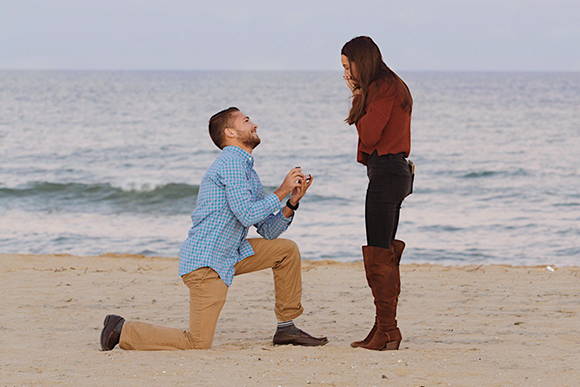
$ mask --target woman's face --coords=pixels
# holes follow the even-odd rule
[[[356,69],[355,63],[353,62],[349,62],[349,60],[347,56],[343,55],[341,55],[341,60],[344,71],[344,75],[345,79],[348,79],[357,80],[358,76]]]

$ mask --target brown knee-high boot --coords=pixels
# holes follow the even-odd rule
[[[350,346],[378,350],[393,350],[398,348],[402,337],[396,321],[396,311],[400,289],[399,263],[405,246],[404,241],[394,240],[391,247],[387,249],[373,246],[363,246],[363,255],[367,280],[375,300],[376,311],[375,324],[366,338],[361,341],[353,342]]]

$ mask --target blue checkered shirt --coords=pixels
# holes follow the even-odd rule
[[[217,272],[226,285],[230,286],[234,275],[234,264],[253,255],[254,251],[246,238],[250,226],[255,226],[258,233],[266,239],[275,239],[288,228],[293,219],[284,217],[281,210],[284,206],[275,194],[265,194],[263,186],[254,168],[254,158],[239,147],[227,146],[209,168],[202,180],[198,195],[197,204],[192,214],[192,226],[179,252],[179,272],[181,276],[202,267],[209,267]]]

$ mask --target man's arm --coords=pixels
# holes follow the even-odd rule
[[[226,198],[229,206],[233,213],[243,226],[248,227],[252,225],[263,221],[270,215],[280,209],[282,205],[280,197],[274,193],[264,196],[261,200],[254,201],[251,192],[250,183],[246,176],[245,166],[236,160],[233,160],[228,163],[227,167],[218,173],[218,177],[225,188]]]
[[[218,178],[225,187],[226,199],[231,210],[243,226],[248,227],[262,221],[278,210],[283,207],[282,201],[288,194],[293,193],[294,189],[301,185],[300,181],[305,179],[299,168],[294,168],[288,173],[283,182],[273,193],[265,196],[261,199],[256,201],[251,192],[251,186],[246,174],[246,168],[242,162],[238,160],[230,160],[223,170],[218,173]]]
[[[255,225],[258,233],[266,239],[274,239],[280,236],[291,224],[294,216],[294,211],[286,205],[280,212],[275,215],[270,215],[263,221]],[[296,188],[292,191],[292,195],[289,200],[290,203],[293,207],[298,205],[301,199],[313,183],[313,178],[310,174],[309,178],[304,178]]]
[[[293,219],[293,214],[289,217],[283,214],[284,209],[276,214],[269,215],[266,219],[259,223],[255,224],[258,234],[267,239],[275,239],[279,237],[291,224]],[[288,208],[289,211],[293,212],[293,211]]]

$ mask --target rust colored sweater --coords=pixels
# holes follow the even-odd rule
[[[404,153],[408,157],[410,153],[410,132],[411,112],[404,109],[403,104],[406,98],[412,104],[411,95],[403,82],[398,79],[391,81],[382,79],[370,83],[365,106],[365,114],[355,123],[359,135],[357,161],[366,165],[368,156],[376,150],[378,155]],[[359,95],[354,98],[361,98]]]

